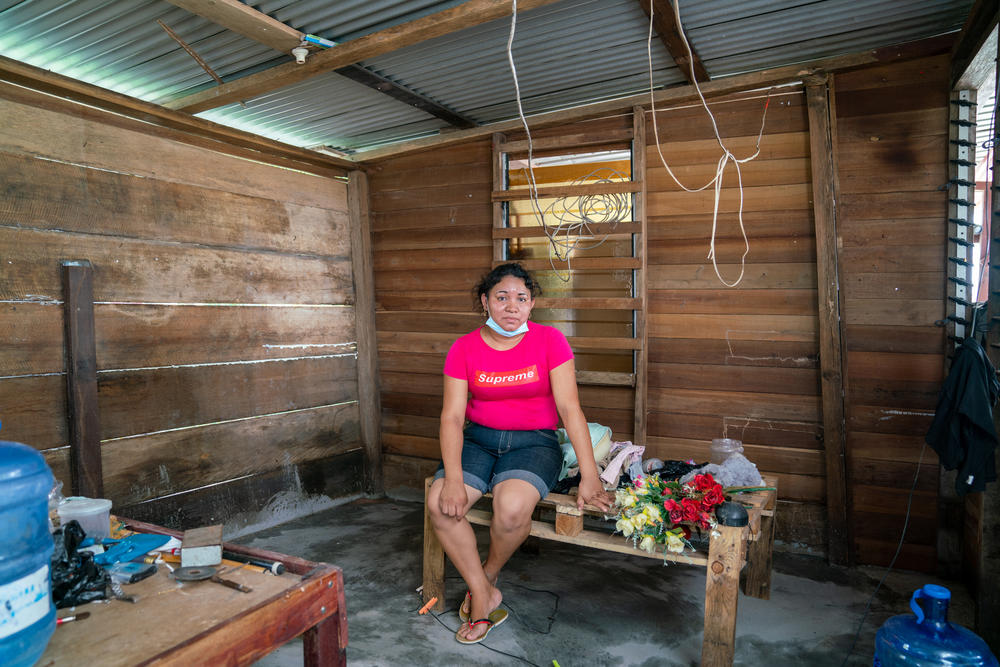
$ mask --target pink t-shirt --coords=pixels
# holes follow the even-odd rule
[[[446,358],[444,369],[445,375],[467,381],[470,395],[465,416],[471,421],[493,429],[514,430],[555,429],[558,423],[558,414],[550,386],[549,371],[573,358],[573,353],[564,335],[553,327],[529,322],[528,331],[514,348],[504,351],[495,350],[483,340],[479,329],[461,337],[452,346]]]

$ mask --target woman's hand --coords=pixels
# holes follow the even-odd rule
[[[580,510],[586,503],[594,506],[605,512],[609,512],[613,500],[611,494],[605,491],[601,482],[597,475],[582,477],[579,486],[577,504]]]
[[[441,511],[444,515],[457,519],[463,517],[468,503],[468,494],[465,487],[464,482],[456,480],[449,480],[445,478],[444,485],[440,494],[439,503]]]

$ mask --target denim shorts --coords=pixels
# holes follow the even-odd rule
[[[509,479],[519,479],[529,482],[538,490],[540,497],[544,498],[557,482],[562,466],[563,455],[554,430],[548,429],[526,430],[499,430],[468,422],[464,430],[464,443],[462,453],[462,465],[465,484],[484,493],[491,491],[496,484]],[[443,462],[435,473],[435,479],[444,478]]]

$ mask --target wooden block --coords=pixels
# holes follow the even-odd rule
[[[185,531],[181,548],[181,563],[182,567],[220,565],[222,560],[222,536],[223,528],[221,524],[197,528]]]
[[[583,516],[581,511],[575,508],[571,508],[560,505],[556,507],[556,511],[555,530],[556,534],[568,536],[575,536],[579,535],[583,528]]]

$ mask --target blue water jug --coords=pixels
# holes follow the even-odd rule
[[[56,626],[56,612],[50,591],[50,562],[54,547],[48,520],[48,496],[53,484],[53,475],[41,454],[27,445],[0,440],[0,665],[7,667],[24,667],[32,665],[41,657]]]
[[[952,593],[945,587],[929,584],[914,592],[909,604],[915,615],[898,615],[887,620],[876,633],[874,667],[931,667],[998,667],[997,660],[983,640],[977,635],[966,628],[949,623],[947,619],[948,604]]]

